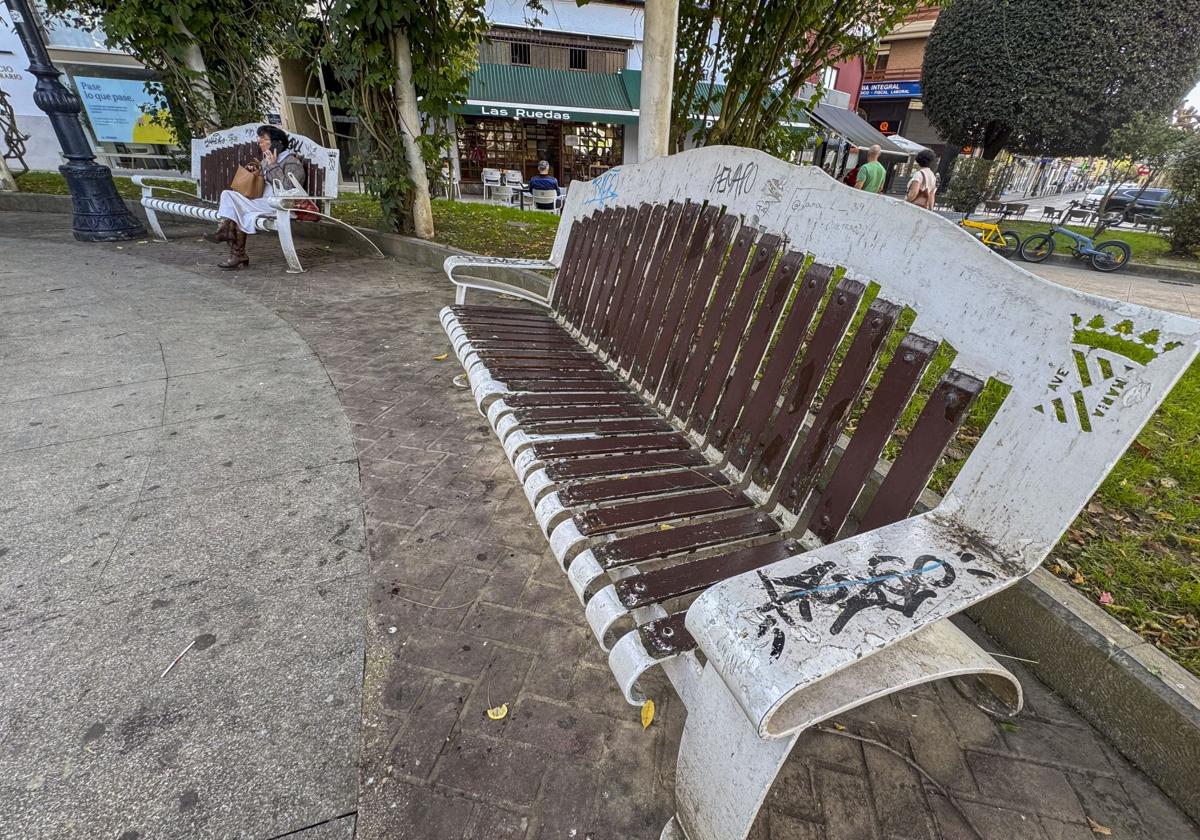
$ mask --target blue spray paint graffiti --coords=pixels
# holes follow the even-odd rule
[[[614,167],[591,181],[594,194],[584,202],[585,205],[598,204],[602,205],[611,199],[617,198],[618,194],[617,189],[620,167]]]

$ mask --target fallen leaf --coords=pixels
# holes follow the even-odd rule
[[[640,718],[644,730],[650,726],[653,721],[655,713],[655,705],[652,699],[648,699],[643,704],[641,708]]]
[[[508,707],[506,703],[499,706],[487,709],[486,714],[492,720],[501,720],[507,716],[508,712]]]
[[[659,523],[659,530],[665,531],[673,529],[673,526],[666,523]]]
[[[1093,833],[1104,836],[1110,836],[1112,833],[1111,829],[1102,825],[1088,816],[1088,824]]]
[[[1078,585],[1083,585],[1086,581],[1082,574],[1076,571],[1071,579],[1072,583]]]
[[[1172,514],[1166,511],[1158,511],[1153,514],[1155,518],[1161,521],[1175,521],[1176,517]]]
[[[448,353],[445,352],[441,354],[432,357],[433,360],[438,361],[445,361],[448,357]]]
[[[1152,449],[1139,441],[1135,440],[1132,445],[1132,448],[1145,457],[1149,457],[1152,453]]]
[[[1099,603],[1103,605],[1110,605],[1114,603],[1113,596],[1108,592],[1102,592],[1098,599]]]
[[[838,731],[846,731],[846,727],[839,723],[835,722],[831,725],[833,725],[834,729]]]

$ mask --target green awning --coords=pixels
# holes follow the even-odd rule
[[[530,67],[517,65],[481,64],[471,76],[466,104],[453,108],[457,113],[516,119],[543,119],[572,122],[637,123],[638,111],[630,102],[621,74],[604,74]]]

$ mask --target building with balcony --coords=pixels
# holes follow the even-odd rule
[[[865,66],[859,100],[859,109],[871,125],[885,135],[900,135],[932,150],[945,160],[947,145],[929,123],[924,113],[922,95],[922,69],[925,47],[939,12],[937,7],[919,9],[905,19],[902,25],[882,39],[875,58]]]

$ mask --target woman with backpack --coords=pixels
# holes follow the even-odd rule
[[[932,168],[936,156],[931,150],[923,149],[916,157],[916,161],[919,167],[913,174],[908,184],[906,199],[909,203],[932,210],[935,202],[937,187],[937,177]]]

